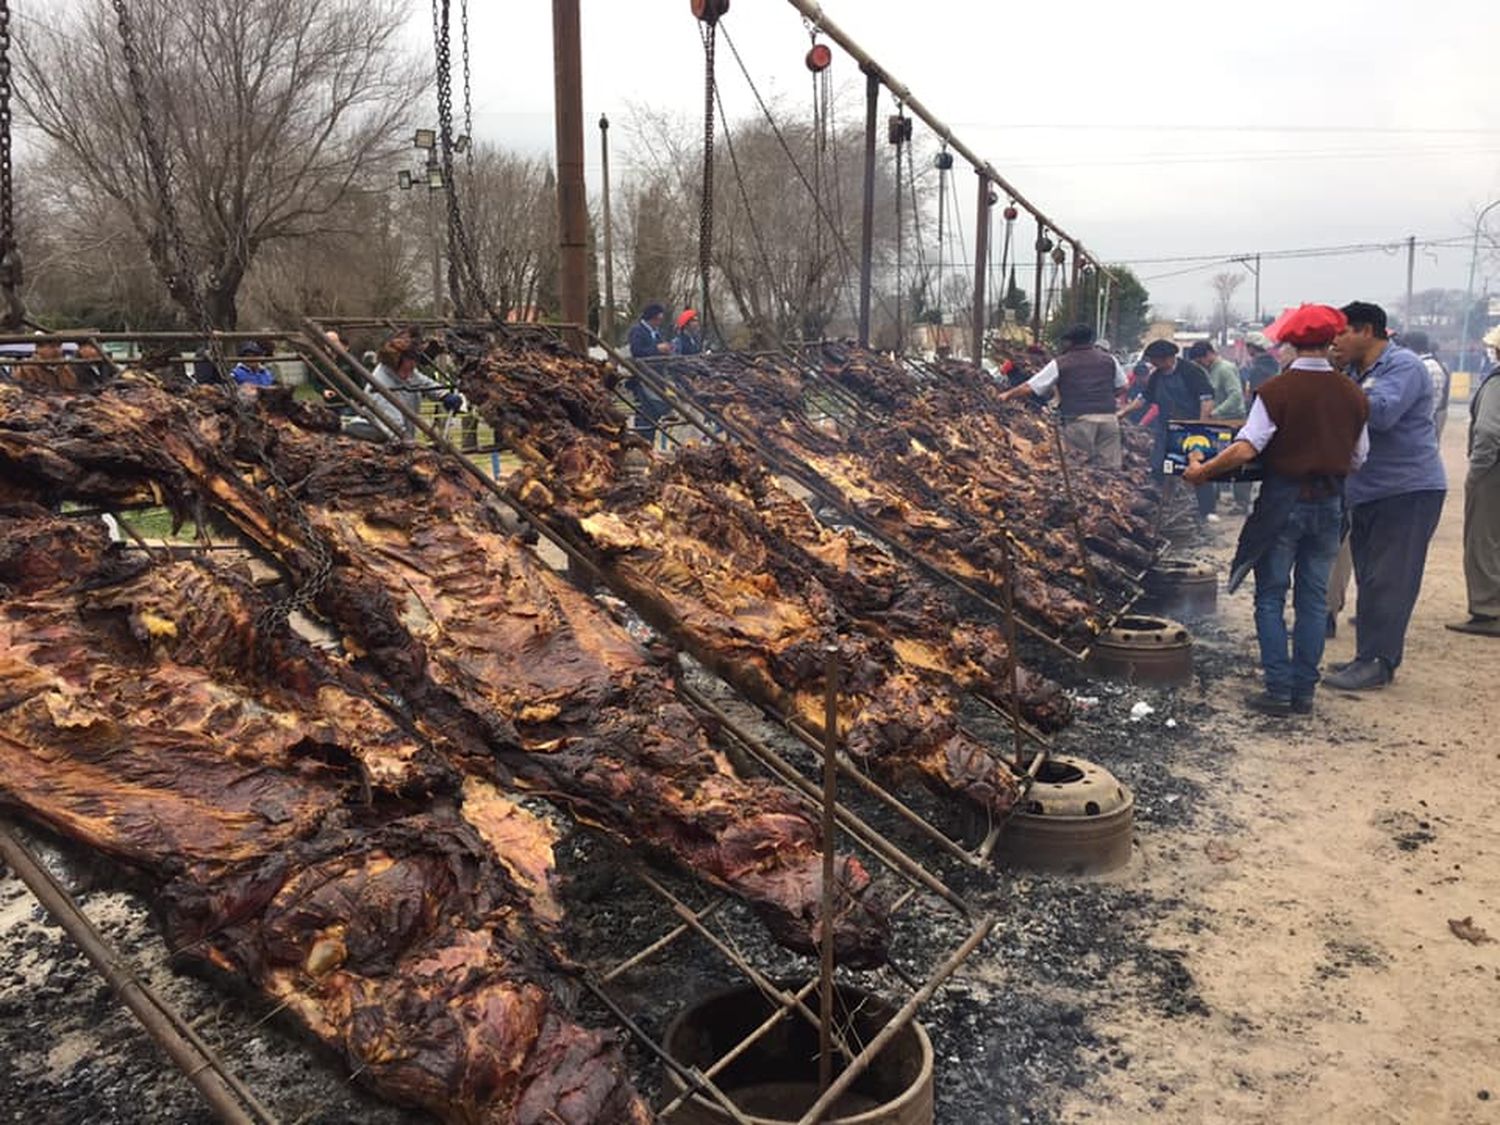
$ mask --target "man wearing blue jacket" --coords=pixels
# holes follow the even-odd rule
[[[1448,486],[1439,454],[1433,420],[1433,383],[1419,355],[1389,342],[1385,310],[1371,303],[1353,302],[1342,309],[1349,324],[1334,340],[1334,353],[1358,381],[1369,401],[1370,452],[1362,468],[1348,479],[1346,494],[1350,519],[1350,543],[1358,589],[1356,659],[1324,678],[1327,687],[1349,691],[1376,690],[1391,682],[1403,659],[1405,635],[1422,582],[1429,544],[1439,522]]]

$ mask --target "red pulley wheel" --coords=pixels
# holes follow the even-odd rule
[[[1015,221],[1019,215],[1019,211],[1014,205],[1005,207],[1003,214],[1004,219],[1009,222]]]
[[[731,0],[690,0],[692,11],[695,17],[704,22],[714,23],[729,10]]]
[[[813,45],[807,54],[805,61],[808,69],[815,73],[819,73],[827,69],[831,64],[833,56],[831,50],[827,45],[819,43]]]

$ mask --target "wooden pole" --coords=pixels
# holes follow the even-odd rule
[[[879,94],[881,83],[877,72],[867,68],[865,154],[860,271],[858,341],[863,346],[868,347],[870,342],[871,301],[873,277],[873,256],[876,156],[876,136]]]
[[[972,338],[971,353],[974,364],[982,369],[985,352],[984,343],[988,323],[986,286],[988,263],[991,207],[989,199],[990,181],[982,170],[978,173],[977,191],[972,319],[971,324]]]
[[[578,0],[553,0],[555,115],[558,182],[561,318],[570,325],[587,325],[587,207],[584,168],[584,133],[582,95],[581,30]],[[575,331],[568,331],[569,344],[581,353],[586,348],[582,335]]]

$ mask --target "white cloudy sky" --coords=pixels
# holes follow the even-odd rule
[[[1462,241],[1479,206],[1500,196],[1500,97],[1496,97],[1500,4],[1479,0],[1262,1],[1251,5],[1178,0],[1000,5],[969,0],[825,0],[824,11],[1055,220],[1105,259],[1137,262],[1160,308],[1210,305],[1208,279],[1217,269],[1145,259],[1394,242],[1406,238]],[[605,111],[621,126],[638,104],[695,118],[702,112],[702,52],[687,0],[583,0],[585,111],[591,124]],[[470,0],[477,135],[531,152],[552,148],[551,5],[541,0],[511,5]],[[809,43],[799,14],[783,0],[735,0],[725,24],[764,92],[780,95],[787,112],[811,113],[809,80],[802,59]],[[1266,308],[1304,300],[1395,299],[1405,286],[1405,254],[1380,252],[1266,262],[1263,277]],[[1416,286],[1464,286],[1467,246],[1424,249],[1418,255]],[[730,117],[755,112],[748,89],[722,48],[720,70]],[[835,63],[845,120],[862,112],[859,78],[852,62],[840,54]],[[591,181],[597,174],[597,132],[591,126],[587,149]],[[1500,290],[1500,254],[1480,269]],[[420,5],[412,34],[426,33]],[[1500,237],[1500,207],[1489,226]]]

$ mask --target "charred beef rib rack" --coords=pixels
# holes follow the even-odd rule
[[[939,791],[960,795],[993,814],[1003,814],[1015,800],[1015,778],[1002,758],[958,725],[959,687],[981,692],[998,702],[1009,701],[1007,646],[998,628],[967,625],[942,593],[866,539],[825,527],[771,476],[751,450],[728,444],[683,449],[672,459],[652,456],[624,430],[605,385],[607,369],[559,349],[534,344],[499,348],[463,376],[469,398],[528,463],[514,487],[520,500],[596,561],[610,586],[661,631],[751,698],[820,732],[826,647],[837,644],[843,673],[839,723],[851,754],[888,775],[914,774]],[[1017,673],[1023,710],[1028,720],[1050,729],[1067,721],[1068,702],[1056,686],[1022,669]]]
[[[312,566],[302,534],[261,487],[246,484],[225,451],[258,449],[272,460],[335,557],[334,575],[317,606],[469,771],[484,770],[553,798],[583,820],[666,856],[753,904],[778,940],[802,952],[816,949],[822,884],[817,825],[788,790],[739,777],[710,745],[702,725],[675,699],[670,678],[605,612],[505,535],[479,487],[433,453],[387,449],[338,437],[333,415],[263,395],[264,420],[280,408],[301,420],[250,421],[210,391],[174,396],[148,378],[129,378],[98,396],[75,396],[60,404],[22,399],[0,413],[0,470],[40,496],[102,500],[152,487],[183,504],[196,496],[298,575]],[[852,857],[839,860],[834,926],[839,956],[851,968],[881,963],[888,928],[865,869]]]
[[[957,433],[960,447],[1000,449],[1016,469],[1006,484],[1016,492],[1016,507],[1028,514],[1041,511],[1063,491],[1055,431],[1036,407],[1000,402],[1003,389],[994,379],[963,360],[940,360],[919,369],[855,345],[824,343],[815,356],[824,374],[904,423],[926,427],[924,432]],[[1083,533],[1102,579],[1120,581],[1116,566],[1124,566],[1133,576],[1151,563],[1160,545],[1154,529],[1157,495],[1149,470],[1150,436],[1139,426],[1123,426],[1124,464],[1120,473],[1071,464]]]
[[[1007,568],[1005,535],[1013,552],[1016,606],[1024,619],[1076,649],[1087,644],[1108,614],[1124,606],[1133,594],[1126,561],[1145,563],[1150,553],[1133,538],[1148,533],[1140,518],[1123,535],[1105,521],[1093,536],[1092,570],[1099,580],[1096,587],[1069,518],[1067,495],[1056,466],[1053,446],[1007,428],[1008,414],[1024,415],[1024,407],[993,407],[982,400],[929,418],[922,399],[902,418],[869,413],[841,424],[838,402],[817,400],[831,392],[812,383],[804,366],[782,355],[737,356],[731,353],[655,364],[658,374],[724,420],[736,432],[765,447],[778,462],[830,494],[884,538],[994,601],[1003,601]],[[1083,522],[1100,524],[1098,509],[1090,505]]]
[[[266,598],[236,573],[207,563],[155,561],[111,547],[99,521],[66,520],[38,508],[11,508],[0,518],[0,711],[0,803],[123,864],[150,887],[169,943],[194,964],[249,985],[332,1049],[384,1097],[459,1122],[645,1122],[650,1114],[630,1088],[614,1037],[575,1025],[553,1000],[553,986],[569,971],[555,948],[549,829],[479,779],[461,778],[435,750],[384,712],[349,669],[289,635],[258,638],[254,621]]]

